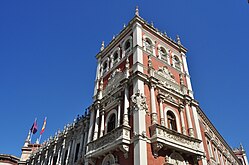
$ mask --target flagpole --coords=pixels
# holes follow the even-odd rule
[[[41,136],[43,135],[40,134],[38,142],[40,142],[37,144],[40,144]]]
[[[30,139],[30,144],[32,140],[32,138],[34,127],[32,127]],[[33,124],[36,123],[37,119],[36,117],[35,120]]]
[[[41,132],[40,133],[39,140],[39,144],[43,133],[45,129],[47,117],[45,117],[44,121]]]

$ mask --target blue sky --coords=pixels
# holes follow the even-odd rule
[[[59,129],[62,129],[64,125],[71,122],[79,114],[83,114],[85,109],[91,104],[92,98],[96,64],[95,56],[100,49],[102,39],[108,44],[112,37],[120,32],[124,24],[134,17],[135,6],[139,5],[140,15],[149,22],[153,21],[155,27],[162,31],[166,31],[172,39],[179,33],[183,45],[188,48],[187,57],[195,96],[203,110],[232,148],[238,146],[240,142],[244,145],[245,149],[249,151],[249,117],[248,97],[249,89],[249,67],[248,63],[249,57],[249,5],[246,0],[211,0],[207,1],[181,0],[167,1],[163,0],[147,1],[124,1],[118,0],[94,1],[74,0],[70,1],[62,0],[55,0],[51,1],[45,0],[27,0],[23,1],[15,0],[0,0],[0,127],[1,131],[0,142],[0,153],[20,155],[22,146],[29,130],[35,118],[38,119],[39,132],[44,118],[47,116],[47,126],[42,138],[42,142]],[[38,138],[38,133],[32,139]]]

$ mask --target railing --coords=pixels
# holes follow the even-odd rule
[[[167,63],[168,63],[168,59],[167,54],[161,54],[161,59]]]
[[[130,127],[125,126],[121,126],[117,128],[108,133],[102,137],[99,138],[87,144],[88,150],[86,157],[96,157],[100,155],[104,152],[106,153],[112,150],[116,149],[120,147],[120,145],[126,144],[130,144]]]
[[[200,146],[201,140],[185,135],[184,135],[173,130],[171,130],[163,126],[157,124],[153,124],[155,125],[150,126],[151,140],[152,143],[159,143],[168,148],[177,149],[190,153],[194,154],[198,154],[202,155],[203,153],[200,148]]]

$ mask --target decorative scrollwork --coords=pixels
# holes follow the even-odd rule
[[[137,111],[140,110],[146,110],[144,111],[148,112],[148,107],[146,103],[146,98],[143,93],[141,93],[138,89],[137,93],[136,93],[131,96],[131,100],[133,104],[133,110]]]

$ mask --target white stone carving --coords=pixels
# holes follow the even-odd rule
[[[140,110],[146,110],[144,111],[148,112],[148,107],[146,102],[146,98],[143,93],[141,93],[138,89],[138,92],[132,95],[131,98],[133,110],[137,111]]]
[[[166,66],[162,66],[164,67],[159,67],[159,70],[157,72],[158,74],[171,81],[176,83],[175,78],[174,80],[174,75],[170,72]]]
[[[119,67],[118,69],[114,70],[108,79],[108,82],[106,87],[103,92],[103,96],[104,96],[109,93],[115,89],[119,86],[119,82],[124,75],[122,71],[121,71]]]
[[[162,66],[164,67],[159,67],[159,68],[154,74],[155,78],[158,79],[158,83],[162,85],[162,86],[166,88],[171,89],[180,93],[182,93],[181,90],[180,86],[179,85],[175,80],[175,78],[171,72],[170,72],[166,66]]]

